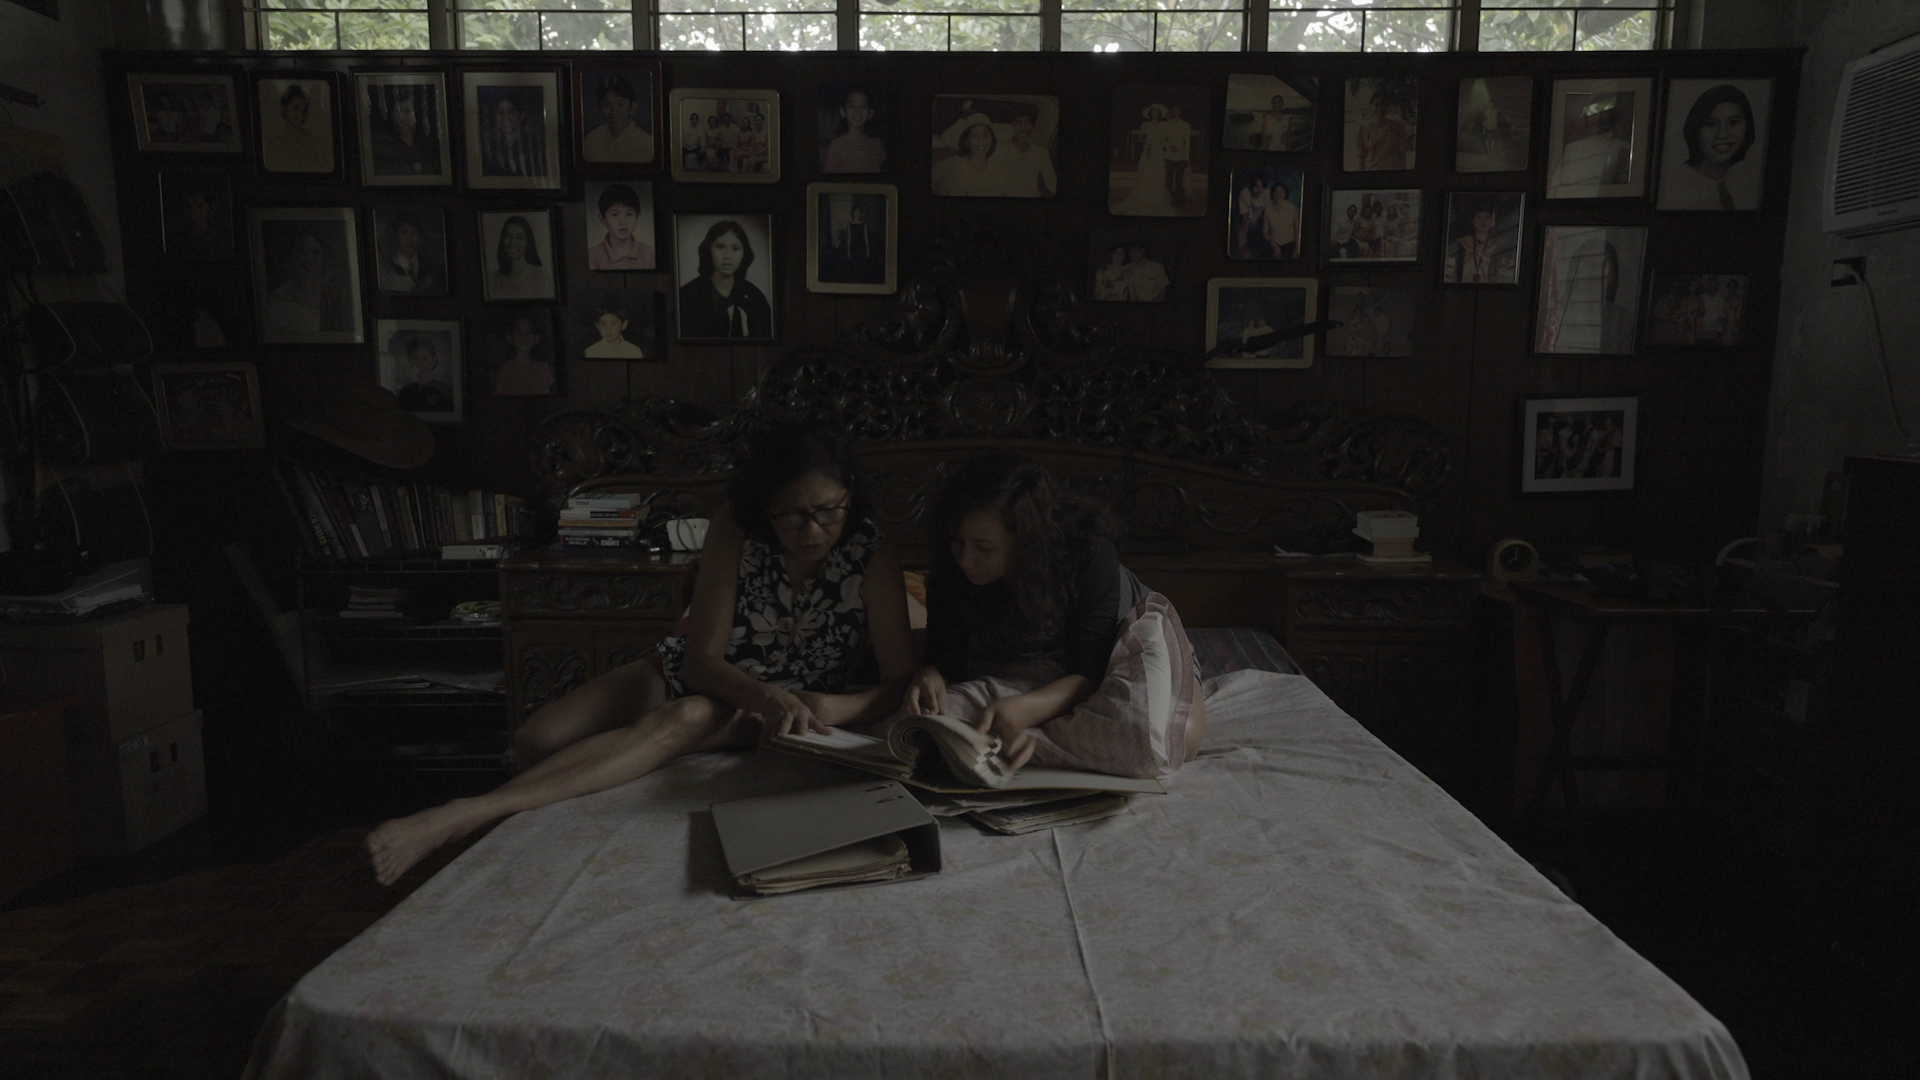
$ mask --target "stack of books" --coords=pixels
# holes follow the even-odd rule
[[[351,619],[398,619],[403,617],[400,608],[402,590],[397,588],[350,584],[348,588],[348,606],[340,612],[340,617]]]
[[[559,515],[559,539],[564,546],[572,548],[629,548],[634,546],[645,511],[647,497],[637,493],[611,493],[571,497]]]
[[[1419,533],[1417,516],[1411,512],[1394,510],[1359,511],[1353,533],[1370,543],[1372,552],[1361,554],[1362,561],[1372,564],[1395,565],[1426,565],[1432,562],[1432,555],[1415,552],[1414,545]]]

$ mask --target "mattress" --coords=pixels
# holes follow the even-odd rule
[[[247,1075],[257,1078],[436,1077],[1270,1077],[1734,1078],[1748,1073],[1725,1026],[1300,676],[1243,670],[1208,680],[1208,744],[1159,797],[1138,796],[1124,816],[1020,837],[989,836],[956,819],[942,823],[943,871],[918,881],[747,901],[730,900],[707,806],[718,801],[845,780],[849,773],[767,753],[696,754],[631,785],[510,818],[298,983],[264,1024]]]

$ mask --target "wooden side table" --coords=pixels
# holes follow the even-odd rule
[[[1386,569],[1354,559],[1275,560],[1282,588],[1273,628],[1305,675],[1379,738],[1450,790],[1459,788],[1472,764],[1464,750],[1463,727],[1466,721],[1473,650],[1472,615],[1478,573],[1438,557],[1428,566]]]
[[[501,565],[500,578],[510,722],[515,728],[536,710],[605,672],[641,658],[672,631],[689,602],[697,553],[662,554],[536,551],[514,556]]]

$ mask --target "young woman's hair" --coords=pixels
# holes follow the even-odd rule
[[[747,455],[736,463],[728,487],[729,509],[747,537],[778,547],[779,539],[768,513],[772,498],[786,486],[814,471],[846,487],[850,494],[848,526],[868,515],[870,504],[865,474],[849,439],[837,431],[819,424],[783,423],[769,427],[752,438]]]
[[[302,106],[310,106],[309,96],[298,83],[291,83],[283,92],[280,99],[280,108],[283,114],[292,102],[298,100]]]
[[[711,252],[712,245],[721,237],[729,232],[737,236],[743,249],[743,257],[740,265],[735,272],[735,277],[744,278],[752,265],[755,257],[752,245],[742,225],[732,220],[721,220],[712,225],[698,247],[698,276],[704,278],[715,272]]]
[[[1688,150],[1687,165],[1696,166],[1705,161],[1705,151],[1702,138],[1703,129],[1710,123],[1714,110],[1723,103],[1730,103],[1736,106],[1746,121],[1746,133],[1742,143],[1728,163],[1737,164],[1743,160],[1757,138],[1754,115],[1750,100],[1742,90],[1727,83],[1710,88],[1701,94],[1690,108],[1683,126],[1683,134]]]
[[[1046,467],[1009,451],[987,451],[968,459],[937,493],[928,514],[929,554],[937,571],[959,573],[951,545],[964,518],[978,510],[994,510],[1016,542],[1004,580],[1012,594],[1015,625],[1001,629],[1013,640],[1028,647],[1051,641],[1063,630],[1077,576],[1097,540],[1114,532],[1107,509],[1093,500],[1069,494]]]
[[[512,261],[506,250],[505,242],[507,231],[517,225],[526,236],[525,261],[532,266],[542,266],[534,234],[529,221],[522,215],[513,215],[503,224],[498,239],[496,249],[496,263],[501,274],[511,274],[513,270]]]

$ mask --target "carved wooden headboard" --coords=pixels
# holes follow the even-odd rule
[[[735,456],[757,429],[788,419],[836,423],[860,441],[882,525],[903,544],[923,543],[919,522],[932,493],[965,453],[989,447],[1012,448],[1047,463],[1071,487],[1108,498],[1136,548],[1263,549],[1277,542],[1299,550],[1331,550],[1346,543],[1357,509],[1421,507],[1451,471],[1451,450],[1434,424],[1412,416],[1359,417],[1326,402],[1301,406],[1266,424],[1245,416],[1195,357],[1164,350],[1121,348],[1114,328],[1082,317],[1070,286],[1060,284],[967,286],[925,281],[902,290],[899,312],[881,325],[860,327],[840,348],[804,347],[782,356],[738,406],[722,416],[668,397],[642,397],[610,412],[576,411],[550,416],[536,431],[536,469],[550,504],[577,490],[616,488],[657,492],[654,506],[699,515],[716,506]]]

